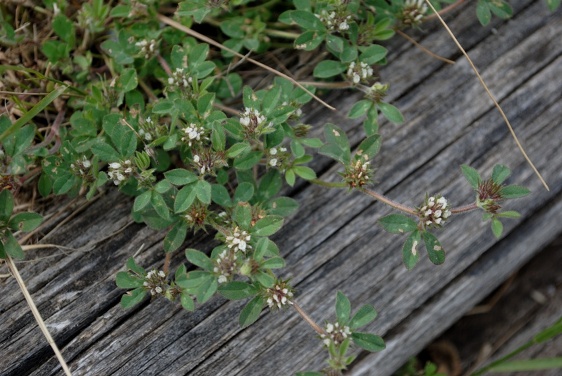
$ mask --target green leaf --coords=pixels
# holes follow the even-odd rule
[[[418,248],[420,240],[419,231],[416,230],[411,233],[406,240],[403,246],[402,250],[403,260],[404,264],[409,271],[418,263],[420,257]]]
[[[380,61],[386,57],[387,53],[387,49],[379,45],[373,44],[369,46],[361,48],[362,51],[359,58],[361,62],[363,62],[369,65],[372,65]]]
[[[336,312],[337,320],[340,324],[345,325],[347,324],[350,318],[351,310],[351,304],[348,298],[340,291],[338,291],[336,297]]]
[[[402,233],[411,232],[417,229],[417,224],[414,220],[407,216],[402,214],[391,214],[386,216],[379,219],[379,224],[383,227],[385,231],[392,233]]]
[[[212,201],[225,208],[231,207],[232,205],[232,201],[229,194],[227,189],[222,185],[218,184],[213,184],[211,189]]]
[[[368,324],[375,320],[377,316],[377,313],[373,306],[369,305],[363,305],[356,313],[351,320],[349,326],[352,331]]]
[[[530,192],[531,191],[526,188],[521,186],[515,185],[509,185],[501,188],[500,193],[501,197],[505,199],[513,199],[522,197],[527,196]]]
[[[297,175],[306,180],[312,180],[317,178],[315,171],[308,167],[304,166],[295,166],[294,165],[293,170],[296,174]]]
[[[281,216],[286,217],[290,215],[298,209],[299,205],[297,201],[289,197],[279,197],[274,199],[267,202],[266,207],[268,214],[277,215]]]
[[[379,336],[369,333],[353,332],[351,336],[355,344],[360,347],[366,350],[371,352],[375,352],[383,350],[386,348],[385,344],[382,338]]]
[[[261,264],[261,267],[265,269],[279,269],[285,267],[286,263],[284,259],[281,257],[272,257]]]
[[[254,186],[252,183],[246,182],[241,182],[236,189],[234,196],[234,201],[235,203],[242,202],[249,202],[252,197],[253,197],[254,193]]]
[[[203,203],[207,205],[211,203],[212,189],[211,184],[208,182],[204,180],[199,180],[195,185],[194,190],[198,199]]]
[[[371,159],[379,152],[381,145],[380,135],[372,135],[363,140],[357,149],[356,154],[357,156],[361,156],[366,155]]]
[[[274,257],[279,255],[279,250],[276,244],[268,238],[264,237],[259,239],[256,246],[253,257],[255,261],[261,261],[265,256]]]
[[[401,124],[405,121],[402,115],[398,109],[394,106],[388,103],[385,102],[381,102],[377,104],[377,107],[386,118],[390,121],[396,124]]]
[[[182,307],[183,308],[188,311],[194,311],[195,309],[195,303],[193,299],[190,295],[190,294],[185,291],[183,291],[180,296],[180,300]]]
[[[210,258],[204,253],[200,251],[193,249],[186,249],[185,253],[187,260],[193,264],[207,271],[213,271],[214,265]]]
[[[477,6],[476,9],[476,14],[478,19],[481,24],[481,25],[485,26],[489,24],[491,20],[491,13],[490,8],[489,8],[487,3],[483,0],[478,0]]]
[[[164,239],[164,248],[165,252],[171,252],[177,250],[183,243],[186,237],[187,233],[187,225],[183,222],[178,222],[168,233]]]
[[[142,288],[137,288],[133,290],[122,296],[121,299],[120,303],[122,307],[122,308],[127,309],[132,307],[141,302],[144,298],[146,294],[145,290]]]
[[[311,12],[302,10],[295,10],[290,12],[290,16],[291,20],[301,27],[306,30],[325,30],[325,26],[323,24],[316,15]]]
[[[493,218],[491,222],[491,228],[493,233],[495,237],[499,239],[501,236],[503,232],[503,225],[499,219],[495,218]]]
[[[25,257],[24,253],[20,245],[16,239],[11,232],[4,233],[4,240],[3,244],[4,248],[4,252],[11,257],[15,259],[20,260]]]
[[[136,264],[133,257],[130,257],[127,261],[126,265],[127,269],[132,271],[140,275],[145,275],[146,273],[145,269],[140,266]]]
[[[265,303],[263,298],[260,296],[256,296],[243,308],[240,314],[239,319],[239,323],[242,328],[247,327],[257,321]]]
[[[252,217],[251,208],[250,204],[244,203],[238,203],[234,209],[232,216],[234,220],[238,225],[244,229],[248,229],[250,225]]]
[[[319,149],[319,153],[330,157],[344,164],[349,164],[350,160],[350,150],[349,141],[344,131],[340,128],[332,124],[329,123],[324,126],[324,132],[327,143]]]
[[[116,284],[119,288],[126,289],[132,289],[140,287],[142,287],[145,279],[137,277],[131,275],[127,272],[123,271],[117,273],[116,278]]]
[[[520,218],[521,216],[521,214],[516,211],[506,211],[497,214],[497,217],[508,218]]]
[[[307,51],[311,51],[316,49],[324,40],[326,34],[322,32],[322,33],[315,31],[306,31],[299,36],[295,39],[294,44],[295,49],[301,49]]]
[[[494,166],[492,174],[492,180],[497,184],[501,184],[510,176],[511,172],[509,168],[503,165],[499,164]]]
[[[133,212],[138,212],[145,208],[150,202],[151,200],[151,195],[152,195],[151,191],[146,191],[139,195],[135,198],[133,208]]]
[[[480,175],[477,170],[467,165],[462,165],[461,168],[463,174],[465,178],[469,183],[474,190],[477,190],[480,182],[481,182],[481,178]]]
[[[253,275],[253,278],[257,281],[264,287],[268,288],[272,288],[275,283],[275,279],[271,274],[267,273],[262,270],[261,269],[258,273]]]
[[[128,68],[123,70],[119,78],[119,82],[120,82],[122,86],[123,92],[128,92],[133,90],[137,87],[138,83],[136,71],[134,68]]]
[[[270,236],[277,232],[282,227],[284,220],[281,216],[269,215],[257,221],[252,230],[253,234],[257,236]]]
[[[239,170],[246,170],[251,168],[255,166],[260,161],[263,156],[263,152],[259,151],[251,151],[253,152],[249,152],[246,156],[240,157],[234,160],[234,167]]]
[[[253,296],[257,294],[258,290],[252,285],[245,282],[237,281],[232,281],[219,286],[218,292],[226,298],[230,300],[239,300],[248,298]]]
[[[290,169],[285,172],[285,179],[288,185],[292,187],[295,183],[296,177],[294,172],[293,169]]]
[[[196,288],[196,296],[198,303],[202,304],[209,300],[214,294],[217,290],[218,286],[218,282],[217,279],[209,274],[206,275],[208,276],[204,279],[203,283]]]
[[[192,172],[182,168],[174,169],[165,172],[164,175],[167,180],[171,183],[178,186],[185,185],[189,184],[198,180],[197,175]]]
[[[234,158],[251,150],[251,146],[248,143],[244,142],[240,142],[242,143],[237,143],[233,145],[229,148],[227,152],[227,156],[230,158]]]
[[[346,70],[346,66],[338,61],[330,60],[323,60],[314,67],[313,73],[314,77],[321,78],[327,78],[335,76],[342,73]]]
[[[259,183],[259,187],[257,193],[260,200],[266,200],[276,195],[280,190],[283,184],[282,179],[278,170],[276,169],[270,169],[261,179]]]
[[[11,191],[7,189],[0,191],[0,221],[4,221],[4,222],[8,221],[12,214],[14,205],[14,200]]]
[[[169,220],[170,218],[169,208],[168,208],[163,196],[155,191],[152,191],[151,200],[151,204],[154,209],[159,216],[164,219]]]
[[[438,239],[432,234],[426,231],[422,233],[422,236],[431,262],[436,265],[442,264],[445,260],[445,252],[442,247]]]
[[[100,139],[99,139],[92,145],[91,150],[94,155],[98,156],[102,161],[109,162],[115,162],[120,159],[120,155],[112,146]]]
[[[15,215],[9,220],[8,224],[10,228],[14,231],[18,231],[28,232],[33,230],[39,226],[43,220],[42,216],[36,213],[32,212],[22,212],[24,213],[19,213]]]
[[[63,41],[67,43],[72,47],[75,42],[75,31],[74,26],[71,20],[64,15],[60,13],[53,18],[52,26],[54,31]]]
[[[154,185],[154,191],[159,192],[157,193],[163,194],[167,192],[174,187],[172,185],[168,180],[162,180],[160,181]]]
[[[190,184],[183,187],[177,194],[174,203],[174,212],[177,213],[183,212],[189,209],[193,203],[195,199],[196,195],[195,184]]]
[[[371,100],[367,100],[363,99],[355,103],[349,111],[347,115],[350,119],[354,119],[362,116],[366,114],[373,105],[373,103]]]
[[[222,151],[225,149],[226,143],[226,135],[224,127],[220,124],[214,123],[213,126],[211,136],[211,140],[213,147],[214,151]]]

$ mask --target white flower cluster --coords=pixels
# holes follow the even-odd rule
[[[153,136],[149,130],[147,129],[153,127],[154,123],[150,116],[145,119],[146,126],[145,129],[143,127],[139,128],[138,134],[145,140],[149,142],[153,140]]]
[[[126,160],[120,163],[118,162],[113,162],[109,164],[109,168],[108,175],[110,179],[112,179],[115,185],[120,185],[130,177],[133,173],[133,166],[131,160]]]
[[[283,156],[281,155],[287,152],[287,148],[283,147],[281,147],[278,149],[274,147],[269,149],[269,157],[268,164],[272,167],[276,167],[280,165],[281,160]]]
[[[226,283],[229,279],[234,273],[236,269],[236,256],[234,252],[230,252],[228,249],[224,249],[219,255],[216,261],[216,265],[213,270],[213,271],[219,275],[218,279],[218,283]]]
[[[284,306],[291,305],[294,303],[292,301],[293,293],[284,283],[282,284],[275,284],[274,288],[270,288],[265,291],[268,296],[267,301],[269,308],[276,308],[280,309]]]
[[[73,162],[70,166],[73,172],[79,176],[84,176],[88,173],[89,169],[91,166],[91,162],[85,155],[80,159],[76,160],[74,164]],[[0,158],[3,154],[0,148]]]
[[[349,326],[341,326],[336,322],[335,324],[329,323],[326,324],[325,331],[328,334],[322,334],[321,337],[323,339],[323,343],[328,347],[332,341],[336,345],[341,344],[347,337],[351,335],[351,331]]]
[[[322,10],[320,14],[316,14],[316,17],[325,25],[328,30],[333,31],[335,30],[340,31],[345,31],[349,29],[349,23],[347,22],[351,20],[351,15],[339,15],[334,11],[329,12],[326,10]]]
[[[240,124],[246,127],[251,127],[255,128],[262,124],[266,121],[266,117],[261,114],[258,110],[251,108],[246,107],[244,113],[241,114],[240,120]]]
[[[140,53],[145,59],[149,59],[150,57],[154,56],[155,53],[156,41],[153,39],[149,41],[145,39],[143,39],[135,43],[135,47],[136,46],[140,48]]]
[[[192,83],[193,79],[185,73],[184,72],[183,68],[176,68],[176,70],[172,73],[172,77],[168,77],[168,84],[172,86],[174,86],[186,88],[190,87],[191,82]]]
[[[147,274],[143,283],[143,285],[153,296],[157,294],[162,294],[165,290],[161,287],[166,284],[166,275],[164,271],[151,270]]]
[[[354,84],[358,84],[361,80],[365,80],[373,76],[374,72],[371,66],[362,61],[358,66],[355,62],[351,62],[348,67],[347,76],[351,78]]]
[[[425,226],[436,225],[441,225],[451,214],[450,208],[447,200],[443,197],[436,197],[432,196],[427,199],[425,203],[418,211],[420,216],[424,222]]]
[[[206,135],[206,131],[202,125],[198,125],[194,123],[190,123],[187,127],[183,128],[182,130],[185,135],[180,139],[185,142],[191,147],[194,142],[198,142],[202,140],[208,140],[208,137]]]
[[[211,166],[203,160],[202,159],[199,155],[195,154],[194,156],[193,154],[193,160],[196,165],[197,165],[200,175],[204,175],[206,173],[211,171]]]
[[[403,10],[402,19],[402,23],[409,25],[416,25],[420,23],[427,12],[428,8],[424,1],[425,0],[406,0]]]
[[[230,235],[226,237],[226,244],[228,248],[234,250],[235,252],[240,251],[244,253],[249,249],[252,249],[252,246],[248,244],[251,240],[251,236],[248,232],[244,230],[240,231],[239,227],[235,227],[235,228]]]

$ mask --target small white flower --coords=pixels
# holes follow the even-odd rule
[[[277,154],[277,150],[276,148],[272,148],[269,150],[269,154],[271,155],[275,155]]]
[[[277,164],[278,160],[275,158],[272,159],[271,158],[269,162],[270,166],[275,167]]]
[[[114,169],[118,169],[121,168],[121,164],[117,162],[113,162],[109,164],[109,167]]]

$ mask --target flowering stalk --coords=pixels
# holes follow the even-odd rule
[[[401,204],[394,201],[385,197],[385,196],[378,193],[374,191],[372,191],[366,188],[362,188],[361,191],[366,194],[396,209],[411,215],[416,216],[417,216],[415,209]]]

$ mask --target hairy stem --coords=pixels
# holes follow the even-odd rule
[[[415,209],[401,204],[389,199],[383,195],[365,188],[362,188],[360,191],[398,210],[417,217],[417,215]]]
[[[313,320],[312,319],[294,300],[292,305],[302,318],[320,335],[326,335],[327,333]]]
[[[466,205],[456,208],[451,209],[451,213],[456,214],[464,213],[470,211],[477,209],[476,203],[473,203]]]

